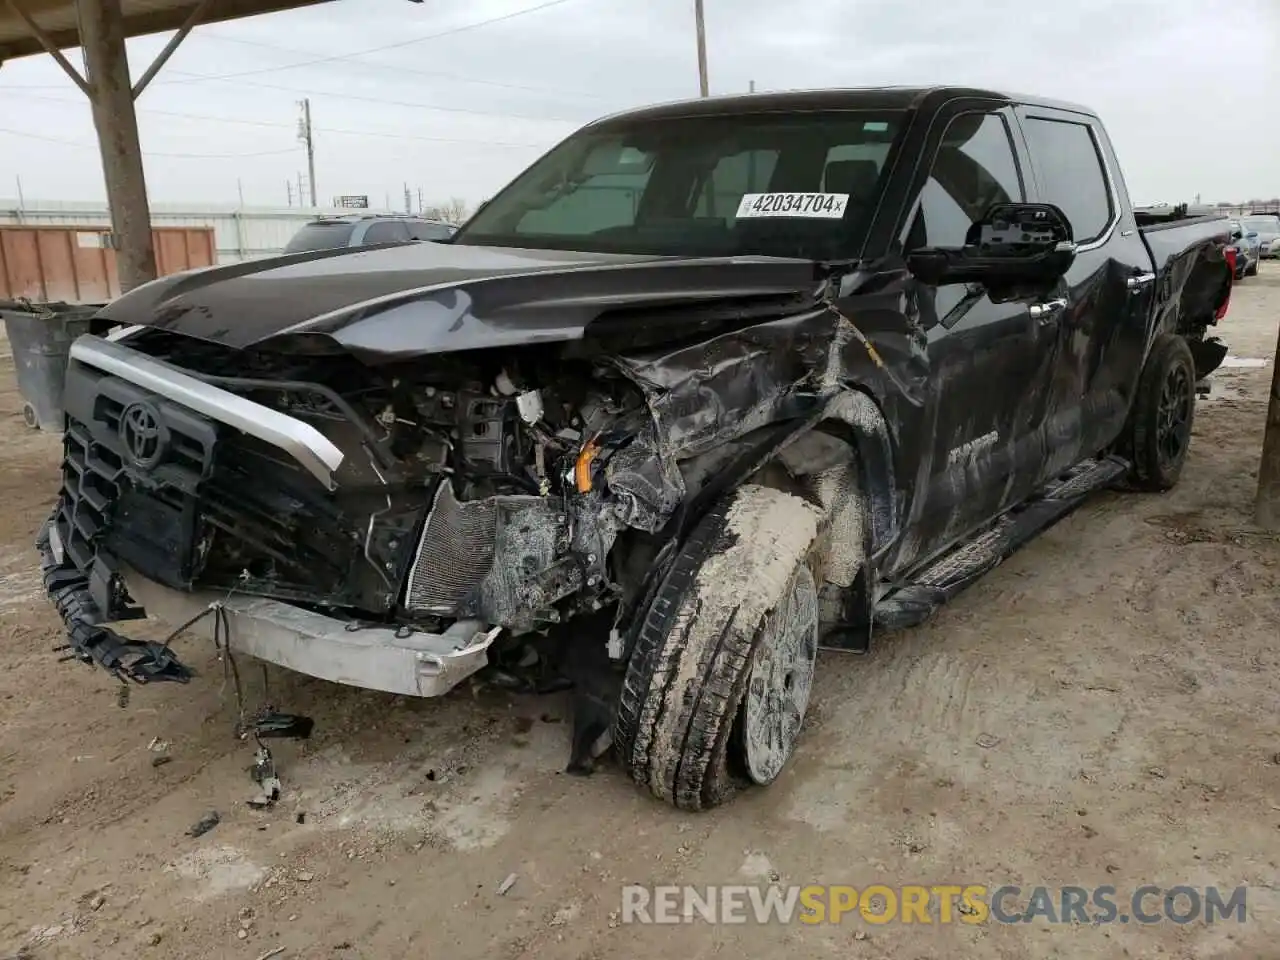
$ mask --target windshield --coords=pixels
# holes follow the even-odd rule
[[[820,260],[852,257],[858,252],[879,192],[881,175],[902,121],[902,112],[828,111],[781,116],[769,114],[621,121],[575,134],[552,150],[485,205],[454,237],[454,243],[677,256],[766,255]]]
[[[1248,218],[1242,221],[1247,230],[1262,233],[1275,234],[1280,233],[1280,218],[1272,217],[1254,217]]]

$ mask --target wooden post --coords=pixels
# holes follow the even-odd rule
[[[1280,330],[1278,330],[1276,353],[1272,361],[1273,371],[1261,460],[1258,476],[1258,486],[1255,513],[1257,523],[1268,531],[1280,531]]]
[[[156,278],[157,273],[149,213],[149,207],[131,82],[126,53],[121,0],[79,0],[80,28],[94,121],[97,132],[116,249],[118,271],[122,292]]]

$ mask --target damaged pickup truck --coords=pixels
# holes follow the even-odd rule
[[[633,111],[593,123],[560,143],[496,195],[449,241],[309,252],[170,276],[128,292],[102,311],[122,332],[77,340],[68,373],[62,493],[38,540],[46,588],[66,623],[72,656],[102,665],[126,683],[189,679],[176,644],[130,640],[121,623],[146,615],[215,635],[222,648],[337,682],[416,696],[440,696],[473,674],[519,689],[577,688],[573,769],[585,769],[609,742],[622,767],[657,796],[684,809],[709,808],[743,785],[773,782],[795,749],[822,647],[862,653],[878,631],[914,624],[1101,487],[1164,490],[1176,483],[1187,455],[1198,383],[1220,363],[1226,347],[1207,333],[1223,317],[1230,292],[1225,219],[1198,219],[1140,228],[1102,123],[1083,108],[962,88],[834,90],[701,100]]]

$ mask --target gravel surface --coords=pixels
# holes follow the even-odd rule
[[[0,365],[0,827],[0,958],[26,948],[31,958],[261,958],[379,958],[560,957],[945,958],[1274,956],[1280,829],[1280,539],[1252,528],[1251,510],[1280,306],[1280,264],[1242,283],[1220,331],[1242,363],[1222,369],[1198,412],[1192,457],[1178,489],[1165,496],[1102,494],[966,592],[924,627],[882,639],[869,658],[823,653],[802,744],[779,782],[705,815],[682,815],[646,797],[610,764],[588,780],[561,775],[570,736],[565,699],[522,699],[467,687],[438,702],[419,702],[328,684],[274,669],[268,673],[272,703],[316,718],[313,740],[276,748],[285,794],[276,810],[249,809],[251,750],[233,739],[234,704],[210,649],[183,651],[202,674],[189,685],[137,689],[124,709],[103,672],[56,662],[60,628],[39,590],[33,536],[55,492],[59,443],[24,428],[9,360]],[[1249,923],[1126,925],[869,925],[853,913],[837,926],[622,926],[617,921],[623,883],[760,883],[1057,885],[1249,885]],[[187,831],[215,811],[219,822],[196,838]],[[263,679],[253,670],[248,695],[259,696]]]

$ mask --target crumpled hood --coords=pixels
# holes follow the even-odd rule
[[[107,305],[100,315],[115,322],[150,326],[241,349],[282,335],[325,334],[360,352],[396,356],[581,338],[586,325],[603,311],[618,307],[812,294],[818,284],[814,264],[807,261],[770,258],[680,258],[520,249],[424,242],[384,247],[311,252],[177,274],[140,286]]]

